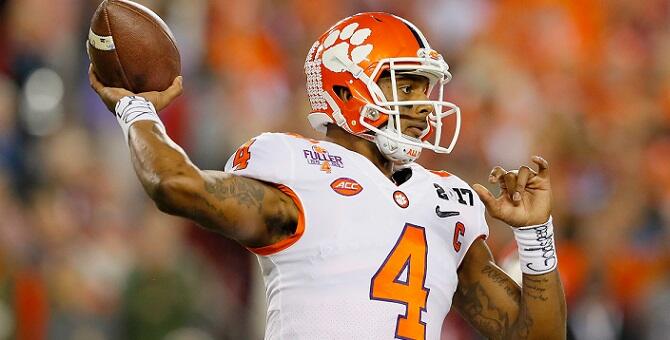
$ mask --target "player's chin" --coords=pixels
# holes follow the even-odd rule
[[[423,130],[420,129],[416,127],[407,127],[403,132],[404,135],[414,138],[418,139],[423,133]]]

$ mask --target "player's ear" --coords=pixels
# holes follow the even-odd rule
[[[347,87],[341,86],[337,86],[337,85],[333,87],[334,91],[341,100],[345,103],[347,103],[352,97],[351,91]]]

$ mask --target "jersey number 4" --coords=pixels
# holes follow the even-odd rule
[[[395,337],[403,339],[425,340],[426,324],[421,319],[421,312],[426,310],[426,306],[429,290],[425,287],[427,248],[426,236],[424,228],[407,223],[404,228],[396,244],[371,280],[370,299],[398,303],[406,306],[406,314],[398,316]]]

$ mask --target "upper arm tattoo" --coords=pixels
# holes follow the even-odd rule
[[[509,332],[515,327],[519,313],[520,303],[522,299],[520,286],[494,264],[490,251],[483,241],[476,241],[468,250],[458,272],[459,281],[457,290],[454,295],[454,306],[465,320],[487,337],[495,339],[503,339],[510,336]]]
[[[461,282],[455,296],[454,301],[463,317],[481,332],[490,337],[495,338],[504,338],[506,332],[510,327],[514,320],[508,309],[501,304],[498,296],[493,295],[487,291],[486,287],[481,283],[497,285],[511,299],[518,301],[520,298],[520,292],[518,286],[508,277],[500,272],[498,268],[488,264],[479,271],[482,276],[482,280],[476,279],[469,282]]]
[[[205,190],[220,201],[224,201],[229,199],[233,199],[239,204],[249,208],[255,208],[260,212],[263,207],[263,200],[265,196],[265,189],[264,185],[254,180],[247,179],[235,176],[224,178],[216,178],[213,182],[205,181]]]
[[[292,203],[289,198],[278,192],[275,199],[272,190],[278,190],[269,185],[256,180],[233,175],[229,177],[219,177],[205,183],[205,190],[220,202],[234,203],[240,208],[248,209],[250,213],[258,214],[259,219],[269,233],[271,239],[275,239],[277,236],[291,234],[295,231],[297,225],[295,220],[287,210],[283,208],[284,205]],[[226,223],[236,223],[228,218],[224,212],[209,204],[210,208],[219,213]]]
[[[502,335],[504,331],[509,325],[509,317],[503,310],[498,307],[478,282],[474,282],[473,284],[462,287],[456,292],[455,302],[458,302],[459,310],[463,317],[477,329],[487,335],[500,334]]]
[[[519,287],[506,275],[501,272],[498,268],[488,264],[481,271],[482,275],[483,274],[493,282],[504,289],[504,290],[509,297],[515,300],[520,300],[520,294]]]

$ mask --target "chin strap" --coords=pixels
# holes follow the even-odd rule
[[[398,141],[394,141],[384,135],[378,134],[374,137],[374,141],[382,155],[397,165],[405,165],[413,162],[421,155],[422,148],[420,147]],[[380,130],[391,133],[397,133],[394,129],[388,127],[392,124],[388,124]]]

